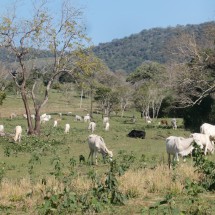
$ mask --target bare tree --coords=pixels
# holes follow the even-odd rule
[[[60,17],[55,14],[50,14],[47,8],[47,1],[40,1],[40,3],[34,6],[34,11],[31,18],[26,18],[26,19],[18,17],[16,7],[14,7],[14,11],[10,11],[9,15],[6,16],[2,16],[0,24],[0,41],[1,47],[7,48],[11,54],[15,55],[17,63],[16,75],[11,74],[17,86],[20,90],[22,99],[27,116],[28,132],[30,134],[40,134],[40,112],[42,107],[47,103],[49,96],[49,91],[55,78],[62,72],[72,72],[73,68],[73,61],[72,52],[78,48],[80,48],[82,40],[85,39],[84,30],[81,24],[80,19],[82,14],[80,10],[72,7],[69,3],[69,1],[63,1],[61,11]],[[42,68],[38,67],[38,73],[49,73],[49,76],[45,85],[43,97],[38,98],[38,94],[36,93],[38,86],[42,86],[39,78],[35,78],[34,82],[31,89],[31,98],[33,101],[35,113],[35,125],[33,128],[29,104],[29,99],[27,96],[27,81],[29,80],[30,72],[34,68],[29,68],[28,61],[30,59],[37,59],[36,55],[38,50],[47,50],[51,52],[53,57],[48,68],[47,65]]]
[[[174,88],[178,96],[176,100],[177,105],[181,107],[188,107],[197,104],[201,103],[202,99],[215,92],[215,77],[214,73],[215,69],[215,57],[214,45],[210,47],[212,43],[210,41],[202,47],[199,43],[194,33],[190,34],[184,32],[170,42],[170,50],[172,54],[177,56],[178,59],[181,59],[181,63],[173,63],[174,70],[177,71],[176,75],[177,77],[175,81]],[[210,40],[214,40],[214,33],[212,37],[211,28],[210,31],[205,31],[211,36]]]

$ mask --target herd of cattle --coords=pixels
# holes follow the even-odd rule
[[[103,138],[97,135],[93,134],[95,130],[96,126],[96,124],[91,118],[89,114],[85,114],[87,115],[83,117],[76,115],[75,114],[74,121],[82,121],[87,122],[89,123],[88,128],[88,130],[90,130],[92,134],[88,136],[88,143],[90,151],[89,157],[88,160],[91,156],[91,161],[93,164],[93,157],[95,157],[96,161],[96,165],[97,163],[97,153],[101,153],[104,159],[107,155],[111,158],[112,158],[113,154],[111,150],[110,152],[107,148]],[[15,135],[13,135],[13,138],[15,142],[19,142],[21,141],[22,131],[23,133],[22,127],[19,125],[15,127]],[[47,122],[52,118],[51,115],[49,115],[45,113],[40,116],[40,123],[43,124]],[[109,117],[103,117],[103,121],[104,129],[105,131],[109,131],[110,126]],[[70,124],[66,123],[64,128],[64,132],[65,134],[69,133],[70,129]],[[6,135],[4,127],[4,125],[0,125],[0,136],[4,136]],[[53,128],[54,127],[58,127],[58,122],[62,119],[60,118],[54,120]],[[17,115],[13,113],[10,115],[10,119],[14,119]],[[23,118],[27,118],[27,114],[23,114]],[[31,115],[31,119],[35,119],[35,115]],[[59,115],[61,117],[62,115],[60,112]]]
[[[188,138],[173,136],[166,138],[166,151],[168,155],[168,160],[169,168],[171,165],[171,154],[174,160],[179,161],[179,156],[183,157],[191,154],[194,148],[193,144],[196,143],[203,151],[204,155],[207,155],[209,153],[213,154],[214,152],[215,130],[215,126],[207,123],[204,123],[200,128],[200,133],[192,133]],[[90,130],[92,134],[88,136],[88,142],[90,153],[88,159],[91,158],[91,162],[93,163],[93,157],[95,157],[95,162],[97,165],[97,153],[101,153],[104,159],[107,154],[111,160],[113,156],[113,152],[107,149],[104,139],[100,136],[93,134],[95,130],[96,126],[95,122],[91,120],[90,114],[85,115],[87,116],[82,117],[78,115],[75,115],[74,120],[77,121],[83,121],[89,123],[88,130]],[[145,139],[146,134],[145,130],[135,130],[135,129],[127,134],[128,137],[134,138],[138,138]],[[22,127],[19,125],[15,127],[15,136],[13,137],[15,142],[20,142],[22,133]],[[109,131],[110,124],[109,121],[109,117],[103,117],[103,123],[105,131]],[[51,119],[51,115],[43,114],[40,118],[40,123],[45,123]],[[177,129],[177,122],[174,117],[171,121],[171,125],[173,129]],[[70,129],[70,124],[66,123],[64,130],[64,134],[69,133]],[[0,136],[5,136],[4,130],[4,126],[0,124]],[[57,127],[59,122],[61,118],[54,120],[53,127]],[[167,120],[162,120],[158,124],[164,125],[168,125]],[[23,115],[25,118],[27,116]]]
[[[191,154],[194,148],[194,143],[196,143],[203,151],[205,155],[208,153],[214,154],[215,129],[215,126],[207,123],[205,123],[200,126],[200,133],[195,133],[191,134],[188,138],[173,136],[168,137],[166,140],[166,150],[168,155],[168,159],[169,169],[171,165],[171,155],[173,155],[173,159],[177,161],[179,161],[179,156],[183,157],[188,155]]]

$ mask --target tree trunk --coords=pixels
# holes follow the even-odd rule
[[[91,86],[90,95],[90,116],[93,117],[93,91]]]
[[[28,134],[32,134],[34,133],[32,123],[31,115],[29,106],[27,98],[25,89],[21,89],[21,94],[22,98],[26,113],[27,117],[28,130]]]
[[[81,93],[80,104],[80,108],[82,108],[82,104],[83,96],[83,90],[82,88]]]
[[[34,133],[36,134],[40,134],[40,108],[39,107],[35,109],[35,124]]]

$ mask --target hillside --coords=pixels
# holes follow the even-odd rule
[[[120,39],[115,39],[110,42],[106,43],[102,43],[94,47],[93,51],[97,57],[101,58],[112,71],[122,70],[128,73],[132,72],[145,61],[149,60],[151,61],[155,61],[160,63],[164,63],[173,58],[168,52],[169,42],[174,38],[175,38],[183,32],[194,33],[199,43],[204,47],[208,44],[208,38],[206,35],[206,31],[215,27],[215,22],[207,22],[202,24],[194,25],[185,25],[187,26],[177,25],[176,27],[158,28],[154,28],[147,30],[143,30],[139,33],[130,35],[131,36]],[[52,58],[53,54],[46,50],[38,50],[32,49],[31,51],[34,56],[38,59],[42,60],[42,62]],[[14,63],[16,60],[14,56],[5,49],[0,49],[0,61],[6,63]]]
[[[102,43],[97,46],[93,48],[94,53],[105,62],[112,71],[123,70],[128,73],[131,72],[143,62],[147,60],[156,61],[160,63],[164,63],[168,61],[173,56],[168,56],[167,49],[169,45],[169,41],[173,38],[177,37],[180,33],[185,32],[194,33],[202,46],[206,46],[207,38],[204,33],[213,26],[215,26],[215,22],[208,22],[197,25],[191,25],[181,26],[162,28],[155,28],[147,30],[144,30],[137,34],[132,34],[131,36],[120,39],[116,39],[110,42],[106,43]]]

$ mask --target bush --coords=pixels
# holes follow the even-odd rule
[[[200,104],[192,107],[190,107],[184,110],[183,118],[184,120],[184,125],[186,129],[189,129],[193,131],[199,132],[200,128],[201,125],[205,122],[210,122],[210,116],[212,112],[212,105],[214,104],[214,100],[209,96],[205,98],[204,98]]]

